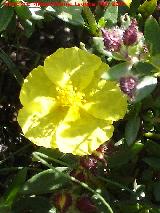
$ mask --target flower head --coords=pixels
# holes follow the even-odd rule
[[[133,45],[136,41],[137,43],[138,37],[138,32],[137,21],[134,19],[133,19],[130,26],[124,31],[123,36],[123,42],[126,46]]]
[[[110,29],[102,29],[102,34],[104,41],[104,43],[106,50],[113,52],[118,52],[120,50],[122,43],[122,30],[118,28],[114,28]]]
[[[25,136],[34,143],[39,146],[50,148],[58,148],[61,152],[70,153],[77,155],[89,155],[101,145],[112,137],[113,131],[113,122],[122,118],[126,112],[127,104],[126,96],[121,91],[116,82],[101,80],[101,75],[108,69],[108,65],[102,62],[100,58],[76,47],[73,48],[59,49],[53,54],[47,57],[44,62],[44,66],[39,66],[31,71],[31,72],[25,80],[20,93],[20,99],[23,106],[18,115],[18,121]]]
[[[122,77],[120,80],[120,86],[121,90],[131,98],[133,98],[134,94],[135,93],[138,81],[138,79],[133,76],[125,76],[127,77]]]

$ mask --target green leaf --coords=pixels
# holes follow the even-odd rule
[[[128,121],[125,128],[125,138],[128,145],[131,145],[135,140],[137,136],[139,130],[140,124],[140,120],[139,116],[137,116],[133,115]]]
[[[26,6],[17,6],[16,5],[15,10],[19,18],[23,20],[28,19],[30,19],[32,15],[28,7]]]
[[[118,80],[122,77],[126,75],[131,74],[131,66],[129,62],[122,62],[124,63],[120,63],[112,67],[107,71],[109,72],[104,73],[102,76],[103,79],[108,80]]]
[[[150,58],[150,62],[156,69],[160,70],[160,54],[156,54],[158,55],[153,56]]]
[[[156,8],[157,4],[157,0],[148,0],[150,1],[146,0],[141,6],[139,6],[138,10],[142,15],[146,17],[153,14],[153,13]]]
[[[0,48],[0,59],[2,59],[5,64],[6,64],[9,69],[10,72],[15,78],[21,87],[23,80],[23,78],[21,74],[17,69],[15,65],[7,54]]]
[[[31,7],[33,6],[29,6],[28,8],[31,13],[31,18],[34,20],[38,20],[36,21],[44,19],[44,12],[41,7],[37,6]]]
[[[114,4],[112,3],[116,1],[112,0],[108,7],[106,9],[104,13],[104,20],[108,22],[106,23],[107,27],[110,27],[116,24],[117,23],[118,15],[118,6],[114,6],[111,4]]]
[[[136,65],[135,63],[134,70],[133,72],[138,75],[141,76],[152,75],[154,70],[155,69],[153,65],[147,62],[138,62]]]
[[[153,193],[156,201],[159,202],[160,202],[160,182],[156,182],[155,184],[154,182],[153,189]],[[158,213],[160,210],[158,211],[155,212]]]
[[[25,181],[27,173],[27,170],[28,169],[24,168],[18,172],[15,178],[12,183],[9,187],[9,188],[4,197],[5,203],[5,205],[10,206],[12,206],[13,203],[17,196],[17,195],[20,191]]]
[[[152,55],[156,55],[156,54],[160,53],[160,27],[158,23],[155,18],[154,19],[151,15],[146,21],[145,23],[144,36],[146,41],[150,48],[150,51]]]
[[[147,152],[147,155],[151,156],[158,157],[160,158],[160,144],[154,142],[150,140],[147,140],[145,144],[145,148]]]
[[[15,213],[29,212],[38,213],[51,213],[51,208],[53,213],[53,205],[50,204],[49,199],[41,197],[24,197],[26,198],[22,198],[17,201],[13,207],[13,208],[12,212]],[[54,212],[56,213],[55,207],[54,209],[55,210]]]
[[[22,20],[21,19],[21,23],[24,28],[24,33],[27,38],[29,38],[32,34],[35,28],[35,23],[33,21],[26,19]]]
[[[45,8],[45,11],[52,13],[57,17],[62,20],[66,22],[68,22],[74,25],[79,25],[83,26],[84,25],[84,21],[82,15],[81,15],[83,7],[75,6],[58,6],[52,7],[50,6]],[[75,1],[71,0],[72,1],[67,0],[66,2],[65,0],[65,3],[69,3],[73,5],[75,4]],[[64,3],[64,1],[60,0],[59,0],[56,2],[60,2]],[[80,2],[83,3],[80,1],[76,1],[76,3]],[[47,2],[50,2],[46,0],[44,0]],[[52,0],[49,1],[53,2]]]
[[[47,158],[53,161],[52,165],[54,163],[64,166],[71,167],[69,168],[74,167],[78,164],[78,160],[76,156],[68,153],[69,154],[65,154],[61,152],[56,149],[49,149],[42,147],[41,147],[36,151],[42,154],[46,155],[46,158],[49,157]]]
[[[11,213],[11,210],[9,206],[3,205],[0,204],[0,213]]]
[[[146,97],[151,94],[156,87],[157,83],[157,78],[150,76],[146,76],[138,83],[135,97],[135,102],[139,102],[140,101]]]
[[[159,170],[160,170],[160,158],[152,157],[146,157],[148,158],[144,158],[143,161],[145,162],[154,169]]]
[[[49,193],[53,192],[53,191],[65,186],[68,182],[69,184],[68,178],[64,178],[59,172],[55,173],[52,169],[48,169],[33,176],[31,179],[27,180],[23,187],[21,191],[21,193],[26,194],[42,194]],[[56,169],[62,172],[66,171],[67,169],[67,167],[57,167]]]
[[[17,6],[16,5],[15,10],[20,19],[25,20],[31,19],[36,20],[40,20],[44,19],[44,12],[41,7],[37,6],[34,5],[34,7],[30,6]],[[28,2],[24,2],[22,3],[26,3]]]
[[[6,29],[12,18],[14,13],[14,9],[11,7],[4,7],[0,8],[0,32]]]
[[[124,148],[110,157],[108,159],[108,163],[110,168],[115,168],[123,166],[123,165],[128,163],[131,160],[142,150],[144,145],[140,143],[136,143],[134,144],[128,148]]]

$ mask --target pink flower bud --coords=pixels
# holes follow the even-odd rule
[[[71,171],[70,174],[71,176],[76,178],[76,179],[80,181],[85,182],[86,178],[86,176],[83,170],[82,170],[75,169]]]
[[[100,30],[102,31],[102,35],[104,40],[104,43],[106,50],[113,52],[118,52],[120,50],[122,42],[122,32],[121,30],[117,28],[115,28],[108,30],[104,29]]]
[[[97,213],[97,210],[96,206],[95,206],[90,198],[91,197],[85,196],[81,196],[83,197],[80,197],[77,201],[76,205],[80,212],[83,213]]]
[[[132,98],[135,92],[137,84],[137,79],[135,77],[131,76],[126,76],[128,77],[122,77],[120,80],[120,86],[121,90],[131,98]]]
[[[96,168],[97,166],[97,159],[93,156],[88,156],[86,157],[87,156],[83,157],[80,159],[80,164],[83,168],[91,170]]]
[[[127,46],[132,45],[137,41],[138,35],[137,21],[134,19],[133,18],[131,25],[124,31],[123,36],[123,43]]]
[[[55,195],[54,200],[55,207],[60,211],[58,212],[63,213],[67,212],[68,208],[71,206],[72,202],[72,198],[70,194],[71,193],[65,192],[59,192]]]

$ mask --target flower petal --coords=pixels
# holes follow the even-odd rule
[[[31,102],[20,110],[17,118],[20,125],[25,136],[35,144],[39,146],[42,146],[47,148],[51,148],[51,146],[55,148],[56,148],[55,139],[55,131],[57,126],[61,119],[63,119],[66,113],[67,112],[60,109],[62,108],[57,107],[56,103],[55,103],[54,99],[43,97],[38,97],[38,98]]]
[[[101,63],[100,67],[96,70],[95,70],[93,79],[92,80],[90,83],[83,91],[85,94],[86,98],[91,95],[95,93],[95,92],[101,90],[104,84],[104,83],[102,85],[102,82],[107,82],[105,80],[101,80],[101,77],[103,73],[109,70],[109,66],[107,64],[103,63]]]
[[[54,97],[56,93],[56,91],[55,87],[51,81],[50,81],[46,75],[42,66],[38,66],[37,68],[33,69],[30,73],[26,78],[22,86],[20,94],[20,100],[23,106],[28,105],[28,103],[35,99],[36,97],[41,96],[50,97]]]
[[[105,121],[98,119],[95,118],[88,114],[83,111],[80,111],[77,115],[77,119],[73,120],[71,117],[71,122],[68,115],[67,116],[60,124],[57,129],[56,134],[56,142],[59,149],[61,151],[65,153],[71,153],[75,155],[88,155],[90,154],[99,147],[99,146],[112,137],[113,131],[113,126],[109,123]],[[72,108],[71,110],[70,108],[70,114],[71,112]]]
[[[112,122],[123,118],[127,110],[127,100],[126,95],[125,97],[116,83],[117,82],[105,81],[100,81],[99,84],[102,85],[98,87],[100,88],[99,91],[97,86],[97,88],[92,94],[91,92],[89,97],[88,95],[86,102],[87,102],[83,107],[88,113],[92,115],[96,118],[103,119],[107,121],[112,121]]]
[[[100,58],[95,55],[89,53],[76,47],[72,47],[74,48],[68,48],[64,49],[62,48],[58,49],[55,53],[47,57],[44,63],[44,68],[46,73],[48,77],[53,83],[62,88],[71,81],[72,81],[73,86],[79,88],[77,89],[81,90],[87,87],[91,81],[93,77],[94,73],[94,71],[98,69],[101,64],[102,63]]]

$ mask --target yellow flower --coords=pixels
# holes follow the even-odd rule
[[[132,0],[123,0],[124,3],[129,7],[130,7],[130,5],[132,2]]]
[[[122,118],[123,118],[127,108],[127,100],[120,90],[116,82],[101,80],[101,75],[108,70],[108,65],[102,62],[100,58],[76,47],[73,48],[59,49],[53,54],[47,57],[44,62],[44,66],[39,66],[33,70],[31,72],[25,80],[20,93],[20,99],[23,106],[18,115],[18,121],[25,136],[35,144],[39,146],[50,148],[58,148],[61,152],[70,153],[77,155],[86,155],[90,154],[106,141],[112,137],[113,131],[113,122]]]

